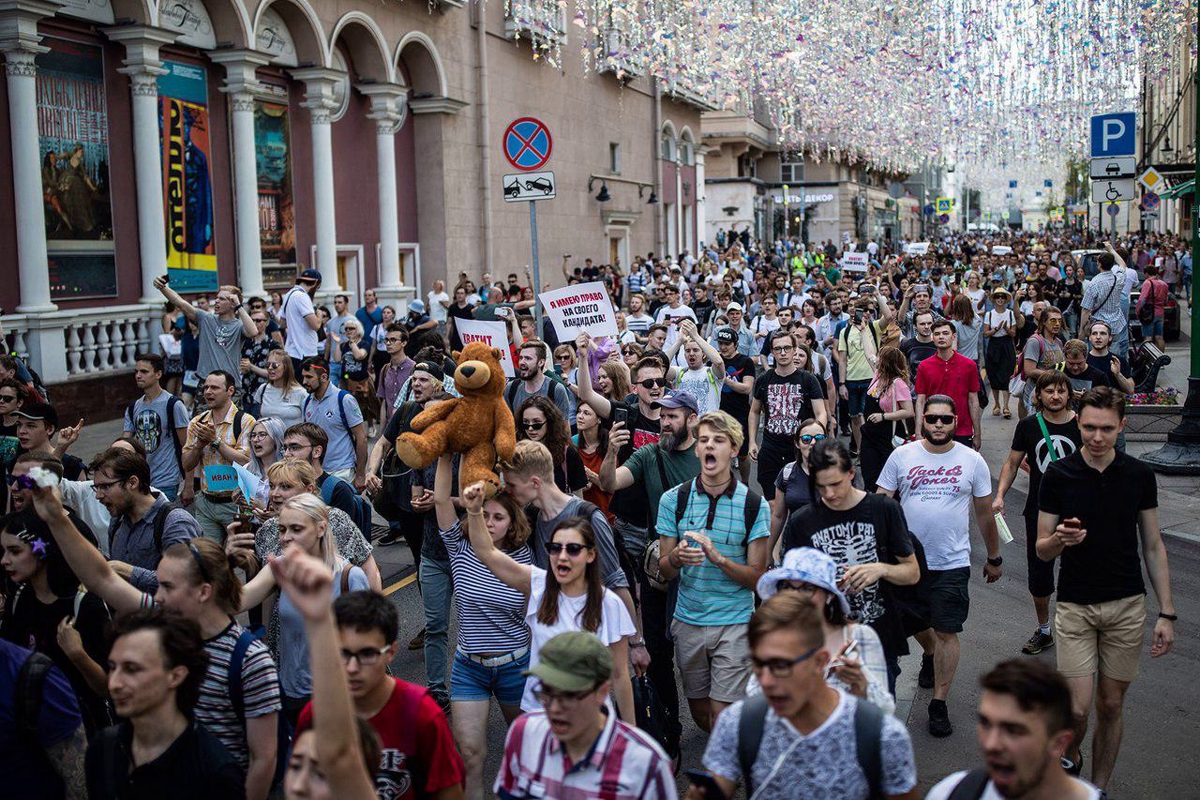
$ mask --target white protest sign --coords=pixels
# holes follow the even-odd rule
[[[865,252],[849,252],[844,254],[842,261],[843,268],[847,271],[866,272],[868,268],[869,260],[869,254]]]
[[[927,254],[931,243],[925,242],[914,242],[906,245],[905,252],[909,254],[923,256]]]
[[[507,329],[507,323],[500,321],[484,321],[455,318],[455,327],[464,345],[473,342],[481,342],[498,349],[501,354],[501,361],[507,378],[516,377],[515,366],[512,360]]]
[[[1006,255],[1012,253],[1012,247],[1008,246],[992,246],[992,255]]]
[[[545,312],[552,322],[559,340],[563,342],[573,342],[580,332],[587,332],[593,337],[618,336],[614,310],[604,284],[600,282],[588,282],[550,291],[540,292],[538,296]]]

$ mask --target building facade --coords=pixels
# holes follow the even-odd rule
[[[0,187],[0,263],[7,265],[0,296],[8,345],[28,357],[47,382],[80,381],[131,367],[134,353],[156,345],[161,301],[151,282],[164,273],[180,293],[203,293],[233,282],[253,296],[290,286],[299,269],[315,265],[325,276],[324,294],[377,289],[382,301],[399,303],[429,290],[434,280],[520,272],[532,261],[528,203],[505,201],[505,175],[519,172],[505,161],[503,145],[510,123],[528,116],[545,122],[553,144],[543,169],[555,172],[556,197],[537,206],[542,281],[558,285],[563,255],[627,264],[636,253],[695,251],[703,212],[703,156],[698,145],[703,100],[682,90],[667,94],[648,76],[584,67],[564,19],[549,32],[562,43],[559,69],[536,58],[519,2],[478,4],[358,0],[93,0],[0,0],[0,45],[7,79],[0,89],[0,175],[12,175]]]
[[[876,171],[864,166],[852,166],[835,159],[820,160],[790,153],[780,144],[775,131],[763,116],[731,110],[703,113],[706,196],[706,241],[715,242],[721,232],[741,232],[748,229],[754,237],[766,241],[795,237],[818,246],[826,242],[917,239],[920,234],[920,204],[905,187],[894,182],[903,176]]]
[[[1186,189],[1175,198],[1171,188],[1177,189],[1194,178],[1196,161],[1196,101],[1194,39],[1181,38],[1171,51],[1170,61],[1161,80],[1146,82],[1138,115],[1139,165],[1152,166],[1166,179],[1166,184],[1155,193],[1165,198],[1155,208],[1141,208],[1140,221],[1142,230],[1190,235],[1194,218],[1194,194]],[[1138,229],[1136,216],[1132,228]]]

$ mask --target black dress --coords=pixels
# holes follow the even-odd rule
[[[1004,391],[1008,391],[1009,381],[1013,374],[1016,366],[1016,350],[1013,336],[993,336],[986,339],[985,365],[989,384],[992,389]],[[985,314],[984,323],[986,327],[997,327],[990,322],[997,321],[993,317],[996,313],[994,309]],[[1010,309],[1005,309],[1011,317],[1012,313]]]

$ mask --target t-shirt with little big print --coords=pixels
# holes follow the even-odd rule
[[[923,544],[929,569],[942,571],[970,566],[970,519],[973,498],[987,497],[992,491],[989,469],[983,457],[971,448],[954,441],[946,453],[929,453],[923,441],[915,441],[892,451],[878,479],[878,487],[895,493],[902,506],[910,530]]]
[[[368,721],[379,737],[382,749],[380,769],[376,779],[377,796],[391,800],[411,800],[434,796],[443,789],[463,784],[465,780],[465,768],[443,711],[434,699],[421,687],[393,678],[386,678],[393,681],[393,689],[387,703]],[[313,707],[311,701],[303,709],[297,721],[295,737],[312,727]]]

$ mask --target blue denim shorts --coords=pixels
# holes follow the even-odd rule
[[[860,380],[846,381],[846,385],[848,393],[848,412],[849,416],[862,416],[865,412],[866,399],[871,380]]]
[[[493,696],[503,705],[520,706],[527,678],[521,673],[528,668],[530,655],[527,648],[525,653],[516,660],[497,667],[486,667],[472,660],[461,651],[455,651],[451,672],[450,693],[452,701],[488,700]]]

